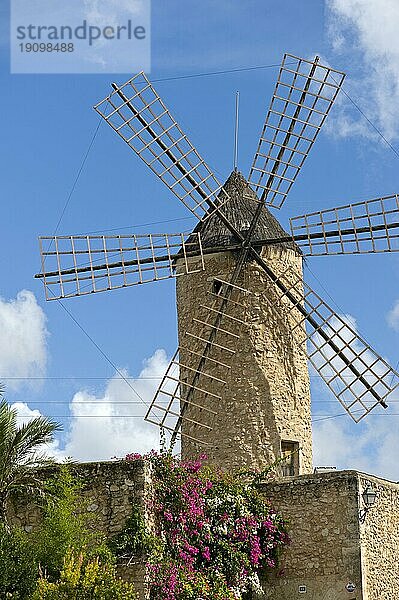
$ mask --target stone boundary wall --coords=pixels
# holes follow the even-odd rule
[[[292,543],[283,556],[280,574],[273,574],[264,582],[266,600],[399,600],[399,484],[353,471],[334,471],[334,472],[293,477],[267,482],[262,485],[262,493],[287,520]],[[97,516],[99,529],[110,537],[122,530],[134,506],[141,508],[151,524],[152,515],[146,512],[145,501],[152,493],[151,465],[142,460],[130,462],[123,461],[75,464],[70,466],[74,473],[80,476],[84,484],[82,495],[89,510]],[[12,521],[33,533],[40,524],[41,516],[38,506],[24,502],[13,507],[11,513]],[[133,565],[121,564],[120,575],[125,579],[134,582],[142,600],[146,599],[144,561],[140,560]],[[363,507],[361,495],[369,481],[378,495],[375,505],[367,514],[364,523],[359,522],[359,512]],[[57,468],[43,470],[43,477],[56,476]],[[347,583],[355,583],[356,589],[353,593],[346,590]],[[305,586],[306,592],[300,592],[300,586]]]
[[[288,521],[292,544],[284,555],[283,564],[284,576],[270,578],[266,586],[268,600],[397,600],[399,595],[399,484],[353,471],[336,471],[328,473],[301,476],[264,484],[263,493]],[[361,496],[369,481],[378,495],[374,507],[367,512],[364,523],[360,523],[359,512],[364,508]],[[345,588],[350,582],[356,585],[355,592],[350,592]],[[300,592],[300,586],[306,586],[306,592]]]
[[[272,577],[266,586],[270,600],[293,600],[299,598],[306,600],[357,600],[361,599],[361,555],[359,535],[358,508],[358,476],[356,472],[344,471],[339,472],[300,476],[264,485],[262,490],[266,497],[270,499],[275,509],[281,512],[288,522],[292,542],[284,556],[282,567],[284,571],[284,576]],[[352,581],[357,585],[356,594],[349,594],[344,587]],[[300,593],[300,586],[306,586],[306,592]]]

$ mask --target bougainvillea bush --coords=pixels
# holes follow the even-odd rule
[[[154,478],[154,496],[148,500],[150,512],[156,517],[151,536],[136,516],[129,522],[129,536],[126,530],[118,540],[123,542],[120,550],[141,548],[146,555],[151,600],[230,600],[249,597],[250,592],[261,592],[259,576],[262,572],[276,568],[281,551],[289,542],[284,520],[259,493],[253,483],[241,481],[207,467],[204,455],[195,461],[183,462],[169,454],[152,452],[146,455],[130,454],[125,459],[129,461],[145,459],[152,463]]]

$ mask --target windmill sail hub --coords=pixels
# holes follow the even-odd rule
[[[238,231],[243,234],[247,231],[257,209],[259,205],[259,199],[242,174],[237,171],[233,171],[223,186],[223,197],[219,200],[223,205],[221,209],[227,219],[234,227]],[[222,246],[230,246],[236,242],[227,226],[214,211],[210,210],[210,216],[199,223],[194,230],[195,234],[200,231],[203,249]],[[250,242],[255,245],[257,241],[284,239],[291,237],[283,228],[267,207],[263,204],[261,214]],[[294,249],[299,253],[301,252],[292,241],[281,242],[282,247]],[[224,195],[229,195],[229,200],[225,202]]]

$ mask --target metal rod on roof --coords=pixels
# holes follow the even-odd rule
[[[237,173],[238,167],[238,143],[239,121],[239,95],[240,95],[239,91],[236,92],[235,103],[235,120],[234,143],[234,154],[233,163],[234,171],[236,171]]]

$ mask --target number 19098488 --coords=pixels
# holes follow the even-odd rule
[[[27,42],[25,43],[20,43],[19,46],[21,52],[27,52],[25,53],[34,52],[34,53],[41,52],[61,52],[65,53],[74,51],[74,43],[58,43],[54,44],[49,42],[47,43],[33,43]]]

